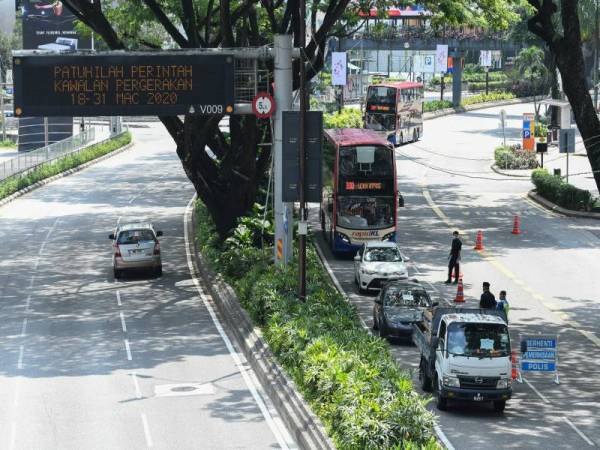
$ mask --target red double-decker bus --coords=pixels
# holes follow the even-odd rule
[[[375,240],[396,240],[397,228],[397,205],[403,206],[403,198],[398,192],[396,180],[396,169],[393,146],[384,138],[372,130],[362,129],[330,129],[325,131],[323,154],[323,188],[320,212],[321,226],[325,237],[334,253],[343,253],[356,252],[364,242]]]
[[[404,82],[391,82],[368,86],[367,92],[365,116],[365,128],[379,132],[384,137],[395,145],[401,145],[408,142],[416,142],[423,134],[423,100],[424,96],[422,83]]]

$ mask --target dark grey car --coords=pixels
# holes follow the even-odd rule
[[[418,281],[413,280],[389,282],[381,291],[374,301],[373,314],[373,327],[381,337],[410,337],[412,333],[412,324],[422,320],[424,310],[436,305],[438,303],[433,303],[428,293]]]

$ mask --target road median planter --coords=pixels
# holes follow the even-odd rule
[[[363,328],[355,309],[333,287],[311,244],[307,250],[307,299],[305,303],[299,302],[296,295],[297,261],[283,268],[270,264],[271,252],[252,247],[236,248],[235,257],[227,241],[220,244],[205,207],[198,202],[195,209],[195,225],[199,263],[204,281],[211,291],[221,313],[248,348],[258,350],[258,358],[250,352],[248,358],[271,391],[285,391],[285,397],[274,403],[293,408],[309,404],[312,411],[301,412],[298,425],[288,421],[288,425],[302,447],[319,440],[321,448],[330,448],[332,444],[321,431],[320,420],[336,447],[341,449],[400,448],[438,448],[433,432],[435,417],[426,408],[427,401],[414,390],[409,373],[399,369],[386,343]],[[285,379],[286,389],[276,386]],[[266,369],[261,369],[256,360],[262,361]],[[218,268],[223,275],[214,274],[214,268]],[[271,357],[275,357],[280,369]]]
[[[24,173],[13,176],[0,181],[0,207],[31,191],[58,179],[84,169],[107,158],[132,147],[132,137],[129,132],[125,132],[120,135],[92,145],[54,161],[44,163]]]

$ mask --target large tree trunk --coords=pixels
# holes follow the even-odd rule
[[[586,80],[585,64],[583,54],[577,0],[561,0],[561,17],[564,35],[560,35],[555,29],[551,18],[557,11],[557,7],[552,0],[528,0],[538,13],[527,22],[529,30],[543,39],[554,56],[556,64],[560,72],[564,91],[572,108],[577,126],[582,136],[597,187],[600,191],[600,122],[595,111]]]

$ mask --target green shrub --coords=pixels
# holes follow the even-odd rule
[[[505,90],[511,88],[512,84],[509,80],[501,80],[497,81],[490,81],[488,84],[488,90]],[[476,82],[469,82],[468,85],[469,91],[473,92],[478,91],[485,91],[486,87],[485,81],[481,82],[480,80]]]
[[[491,92],[487,94],[481,94],[468,97],[462,100],[462,105],[465,106],[479,103],[492,102],[511,99],[516,98],[514,94],[507,92]]]
[[[265,261],[224,273],[220,252],[223,248],[219,242],[205,207],[199,201],[196,205],[197,230],[196,237],[200,249],[213,267],[221,272],[236,291],[241,302],[255,322],[262,328],[265,339],[281,364],[290,375],[316,414],[320,417],[338,448],[343,449],[416,448],[438,448],[433,436],[434,415],[425,409],[427,401],[414,391],[409,373],[399,369],[383,340],[373,336],[362,328],[355,309],[332,286],[312,246],[307,248],[307,302],[299,302],[296,297],[297,273],[296,262],[284,267],[272,265]]]
[[[441,110],[441,109],[452,108],[453,104],[452,101],[446,100],[430,100],[432,101],[428,101],[424,102],[424,112],[429,112]]]
[[[520,143],[508,146],[500,146],[495,149],[494,154],[495,162],[498,167],[505,169],[535,169],[539,165],[534,152],[522,149]]]
[[[9,139],[5,140],[0,140],[0,147],[7,148],[16,148],[16,143]]]
[[[363,119],[361,111],[355,108],[343,108],[341,112],[336,112],[329,114],[324,114],[324,129],[337,128],[363,128]]]
[[[561,206],[568,209],[580,211],[591,211],[596,201],[589,191],[581,189],[567,183],[559,176],[550,175],[546,169],[537,169],[532,174],[532,181],[536,188],[537,193],[548,200]]]
[[[102,156],[122,147],[131,142],[131,135],[128,131],[120,135],[105,142],[94,144],[75,153],[66,156],[53,162],[45,163],[30,171],[23,174],[10,177],[0,182],[0,199],[6,198],[12,194],[41,180],[48,178]]]

